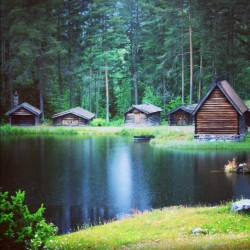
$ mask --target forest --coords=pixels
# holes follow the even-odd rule
[[[51,118],[52,115],[61,111],[78,106],[82,107],[96,114],[96,117],[102,118],[108,121],[122,118],[124,113],[132,104],[151,103],[164,109],[163,115],[176,105],[196,103],[202,98],[216,77],[225,77],[243,100],[249,99],[250,87],[250,6],[248,0],[112,0],[1,0],[1,74],[0,113],[2,122],[6,120],[5,113],[13,107],[13,94],[17,91],[20,103],[27,102],[41,110],[43,119]]]

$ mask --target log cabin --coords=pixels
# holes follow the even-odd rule
[[[194,123],[193,111],[194,111],[197,105],[198,104],[193,104],[189,105],[183,105],[171,110],[167,113],[168,119],[168,125],[171,126],[180,126],[193,125]]]
[[[156,126],[161,124],[161,115],[162,109],[158,107],[151,104],[140,104],[138,105],[134,105],[125,112],[124,113],[125,118],[124,122],[126,126]]]
[[[58,113],[52,116],[54,126],[84,126],[88,124],[92,121],[95,116],[96,115],[80,107],[76,107],[69,110]]]
[[[209,141],[215,141],[219,140],[226,141],[242,141],[247,133],[247,128],[245,120],[246,113],[249,109],[235,91],[226,80],[217,80],[211,87],[204,98],[202,100],[197,106],[193,113],[195,120],[195,134],[194,139]]]
[[[246,124],[249,128],[250,126],[250,107],[248,107],[248,111],[246,113]]]
[[[7,116],[9,116],[9,121],[10,125],[23,126],[36,126],[39,124],[40,120],[41,111],[28,103],[25,102],[19,105],[18,105],[6,113]]]

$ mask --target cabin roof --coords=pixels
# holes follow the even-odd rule
[[[54,118],[66,115],[67,114],[73,114],[79,117],[89,120],[93,118],[94,116],[95,118],[95,114],[92,113],[80,107],[77,107],[58,113],[52,116],[52,118]]]
[[[149,114],[160,112],[162,111],[162,109],[152,104],[147,103],[147,104],[132,105],[131,109],[130,107],[126,112],[123,113],[125,114],[129,112],[134,109],[136,109],[144,113]]]
[[[238,113],[242,115],[244,113],[248,110],[248,108],[241,98],[238,95],[228,82],[225,80],[221,80],[223,81],[216,81],[210,88],[206,95],[202,100],[197,106],[193,114],[197,114],[196,113],[203,104],[214,89],[216,87],[218,87],[222,92]]]
[[[23,108],[27,110],[36,115],[40,115],[41,113],[41,111],[35,107],[26,102],[25,102],[21,104],[20,104],[9,111],[7,112],[6,113],[7,116],[10,115],[16,111],[21,108]]]
[[[191,114],[192,114],[195,109],[196,108],[198,104],[191,104],[187,105],[183,105],[171,110],[166,114],[169,115],[179,110],[182,110]]]

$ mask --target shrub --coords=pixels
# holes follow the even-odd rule
[[[99,118],[95,118],[97,119],[93,119],[93,121],[89,124],[92,126],[105,126],[106,124],[106,123],[105,119]]]
[[[116,119],[111,121],[110,121],[108,125],[109,126],[113,126],[118,127],[123,125],[124,123],[124,119]]]
[[[58,230],[52,223],[48,224],[43,217],[44,209],[43,204],[34,214],[30,213],[27,205],[23,204],[25,196],[25,192],[19,190],[15,196],[9,197],[8,192],[4,192],[0,191],[0,244],[3,249],[37,249],[43,246],[46,240],[50,237],[56,234]]]

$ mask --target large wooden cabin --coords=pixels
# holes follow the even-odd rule
[[[151,104],[142,104],[138,105],[134,105],[124,113],[125,117],[125,121],[124,121],[126,126],[156,126],[161,124],[161,116],[160,116],[162,109],[158,107]]]
[[[39,124],[40,120],[41,111],[35,107],[25,102],[15,107],[6,113],[7,116],[9,116],[9,121],[10,125],[23,126],[35,126]]]
[[[90,121],[92,121],[95,116],[96,115],[80,107],[76,107],[66,111],[53,115],[52,120],[53,118],[53,125],[56,126],[83,126],[87,125]]]
[[[237,94],[227,81],[223,80],[217,80],[211,87],[204,98],[198,105],[193,113],[195,118],[195,139],[204,140],[214,140],[237,141],[241,141],[247,133],[247,128],[245,120],[245,116],[248,108],[242,100]]]
[[[192,104],[190,105],[180,106],[168,112],[168,122],[169,126],[180,126],[193,125],[194,123],[194,119],[193,114],[192,114],[195,109],[197,105],[198,104]]]

